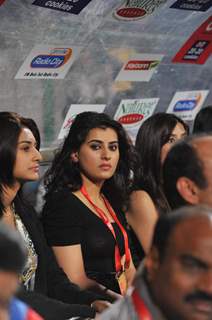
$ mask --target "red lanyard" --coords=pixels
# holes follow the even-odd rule
[[[136,312],[139,319],[140,320],[152,320],[152,317],[144,302],[141,298],[137,291],[134,289],[131,296],[134,307]]]
[[[119,248],[117,244],[117,240],[115,232],[113,227],[111,223],[107,217],[106,216],[102,209],[101,209],[94,204],[90,198],[84,186],[82,186],[80,190],[81,192],[84,196],[86,198],[96,211],[104,223],[109,229],[113,235],[116,241],[115,252],[115,264],[116,272],[122,271],[121,257]],[[124,238],[125,252],[125,269],[129,268],[130,262],[130,252],[128,242],[128,238],[126,230],[124,228],[118,219],[114,211],[105,197],[103,197],[104,202],[106,207],[110,214],[113,219],[119,227],[122,233]]]

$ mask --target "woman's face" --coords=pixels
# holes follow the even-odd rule
[[[162,165],[172,145],[179,140],[188,135],[183,125],[179,122],[178,122],[174,128],[170,136],[168,141],[162,146],[161,153],[161,163]]]
[[[17,150],[15,164],[13,173],[14,175],[15,180],[20,182],[31,181],[37,180],[39,177],[39,161],[41,160],[41,156],[40,152],[36,149],[36,141],[33,134],[32,133],[28,128],[22,128],[21,132],[19,136],[17,147]]]
[[[101,129],[103,128],[95,128],[90,130],[87,136],[85,142],[81,146],[78,152],[73,153],[71,156],[72,161],[78,162],[81,170],[82,178],[84,176],[89,179],[95,182],[101,182],[112,177],[116,169],[119,159],[119,147],[117,133],[111,128]]]

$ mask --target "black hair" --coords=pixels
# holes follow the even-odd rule
[[[156,224],[154,231],[153,239],[152,244],[152,249],[153,247],[157,248],[159,255],[160,261],[164,258],[169,241],[176,227],[181,223],[189,219],[196,217],[212,217],[212,209],[206,206],[198,205],[196,206],[184,206],[169,213],[170,214],[160,216]]]
[[[189,128],[187,124],[182,120],[173,114],[165,113],[156,113],[147,119],[141,126],[138,132],[136,139],[136,143],[135,147],[138,154],[138,158],[135,170],[133,187],[132,188],[133,190],[137,190],[141,189],[146,191],[152,199],[156,207],[159,212],[165,212],[169,209],[167,202],[163,193],[162,178],[161,157],[161,150],[163,145],[167,143],[171,135],[173,130],[178,123],[182,124],[187,134],[189,134]]]
[[[26,261],[27,253],[25,245],[19,233],[15,230],[5,224],[1,222],[0,225],[0,271],[13,272],[19,274],[21,274],[25,265]]]
[[[21,117],[21,121],[22,125],[29,129],[30,129],[33,134],[36,141],[36,147],[38,151],[40,149],[41,141],[40,133],[37,125],[35,121],[31,118],[29,118]]]
[[[32,124],[34,121],[30,119],[21,117],[21,116],[14,112],[9,112],[3,111],[5,112],[0,112],[0,168],[1,166],[0,175],[0,218],[3,214],[4,209],[3,198],[3,187],[6,186],[11,187],[15,184],[15,179],[13,173],[14,168],[16,159],[17,147],[18,141],[22,128],[26,127],[30,129],[34,134],[36,124],[34,122],[34,129],[32,129]]]
[[[197,134],[198,133],[211,133],[212,131],[212,106],[207,106],[199,111],[196,116],[194,122],[193,129],[193,133]]]
[[[167,199],[172,209],[174,209],[187,204],[178,191],[176,186],[177,182],[180,177],[186,177],[190,179],[201,189],[207,188],[207,181],[204,175],[203,168],[203,164],[201,160],[198,155],[193,143],[195,139],[199,139],[200,136],[193,135],[184,139],[185,140],[180,141],[173,146],[169,152],[164,162],[163,167],[163,180],[164,192]]]
[[[128,137],[125,131],[120,123],[112,119],[107,115],[103,113],[91,112],[84,112],[77,115],[71,126],[68,134],[64,141],[62,147],[56,155],[49,170],[47,172],[44,178],[44,184],[46,188],[46,200],[53,193],[64,188],[69,188],[72,192],[80,189],[82,185],[82,180],[78,163],[73,162],[70,156],[73,152],[78,151],[85,140],[90,130],[97,128],[112,128],[117,133],[118,139],[120,156],[116,171],[112,177],[104,182],[102,191],[109,199],[112,203],[116,203],[120,202],[121,207],[127,198],[128,194],[128,189],[130,182],[130,176],[134,155],[133,146]]]

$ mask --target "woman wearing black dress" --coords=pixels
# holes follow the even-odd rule
[[[104,113],[85,112],[78,115],[75,119],[61,149],[55,158],[44,180],[47,189],[46,202],[43,213],[44,228],[48,242],[52,247],[58,262],[70,279],[82,288],[100,287],[124,294],[128,285],[132,280],[135,270],[132,262],[127,233],[125,217],[121,210],[127,199],[133,153],[131,145],[122,126]]]

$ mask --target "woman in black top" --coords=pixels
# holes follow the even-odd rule
[[[126,222],[120,209],[123,208],[127,196],[130,179],[130,171],[133,154],[132,147],[121,125],[105,114],[90,112],[85,112],[78,115],[75,119],[61,149],[54,159],[52,166],[48,172],[44,181],[47,189],[46,202],[43,213],[44,228],[49,245],[51,245],[59,263],[69,277],[82,288],[101,287],[124,294],[127,285],[131,280],[134,274],[134,267],[132,263],[126,230]]]
[[[58,266],[54,256],[51,250],[47,245],[43,232],[42,227],[34,210],[23,199],[21,192],[21,188],[24,182],[37,180],[39,175],[39,163],[41,156],[38,150],[39,146],[39,133],[34,122],[28,119],[21,117],[14,113],[6,112],[0,112],[0,164],[1,168],[0,173],[0,217],[5,223],[18,230],[21,234],[26,244],[28,255],[26,264],[21,277],[21,289],[19,293],[19,297],[31,306],[47,320],[60,320],[69,318],[74,316],[93,317],[95,313],[90,304],[100,297],[91,292],[81,290],[75,284],[71,283],[63,272]],[[73,305],[69,304],[87,304],[90,306]]]

